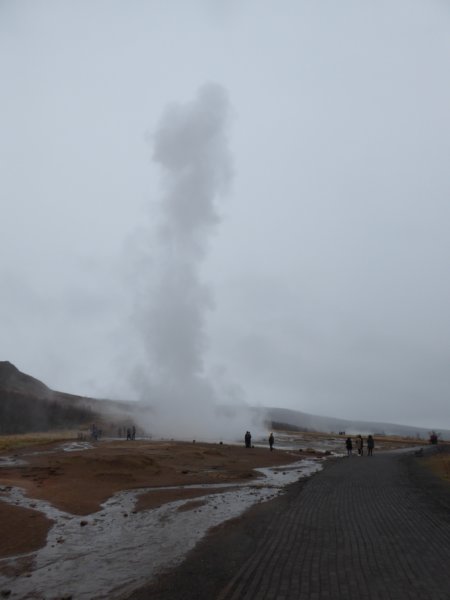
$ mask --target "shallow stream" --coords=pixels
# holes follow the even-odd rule
[[[44,501],[27,498],[20,488],[0,488],[1,499],[19,506],[39,510],[55,522],[49,533],[46,546],[29,555],[33,560],[32,571],[12,578],[0,573],[0,593],[10,591],[9,598],[54,600],[66,598],[74,600],[115,599],[125,597],[133,590],[149,582],[156,573],[181,563],[189,550],[213,527],[238,516],[255,503],[266,501],[280,494],[285,486],[322,469],[322,460],[306,459],[283,467],[258,469],[265,477],[251,483],[192,486],[179,486],[183,488],[204,490],[204,495],[197,497],[191,508],[183,511],[179,509],[193,500],[185,499],[165,504],[159,508],[133,513],[139,495],[155,488],[119,492],[103,504],[101,510],[86,517],[76,516],[59,510]],[[0,568],[3,573],[23,560],[23,555],[0,560]],[[218,486],[224,490],[217,494]]]

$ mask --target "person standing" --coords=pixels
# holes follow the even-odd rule
[[[374,440],[372,435],[370,434],[367,439],[367,444],[368,456],[373,456]]]
[[[270,433],[269,440],[270,451],[274,450],[273,449],[274,442],[274,438],[273,433]]]
[[[347,456],[352,456],[352,442],[351,437],[348,437],[346,440],[346,442]]]
[[[250,448],[251,446],[251,435],[249,431],[247,431],[245,435],[245,446],[246,448]]]
[[[361,435],[358,435],[356,443],[357,448],[359,457],[360,456],[363,456],[363,439]]]

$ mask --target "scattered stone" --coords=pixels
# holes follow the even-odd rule
[[[80,526],[83,527],[87,525],[88,525],[88,521],[84,520],[83,519],[80,523]]]

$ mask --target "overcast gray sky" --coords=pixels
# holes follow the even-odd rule
[[[181,147],[198,149],[206,98],[217,111],[211,132],[219,142],[201,163],[211,219],[201,223],[200,248],[189,266],[199,311],[184,314],[195,324],[196,373],[215,388],[215,401],[279,406],[344,418],[385,421],[450,429],[450,77],[450,5],[444,0],[395,0],[175,1],[0,1],[0,360],[7,360],[56,389],[86,395],[136,398],[157,393],[145,379],[154,367],[155,298],[162,295],[164,202],[180,183],[173,158],[160,136],[175,121],[186,134]],[[210,186],[209,177],[219,163],[220,184]],[[171,153],[179,146],[174,132]]]

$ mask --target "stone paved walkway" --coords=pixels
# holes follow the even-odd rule
[[[276,513],[254,551],[231,582],[219,595],[218,600],[450,600],[450,523],[449,504],[445,496],[437,497],[409,476],[408,462],[402,453],[380,453],[370,457],[353,457],[338,460],[308,481],[283,513]]]

